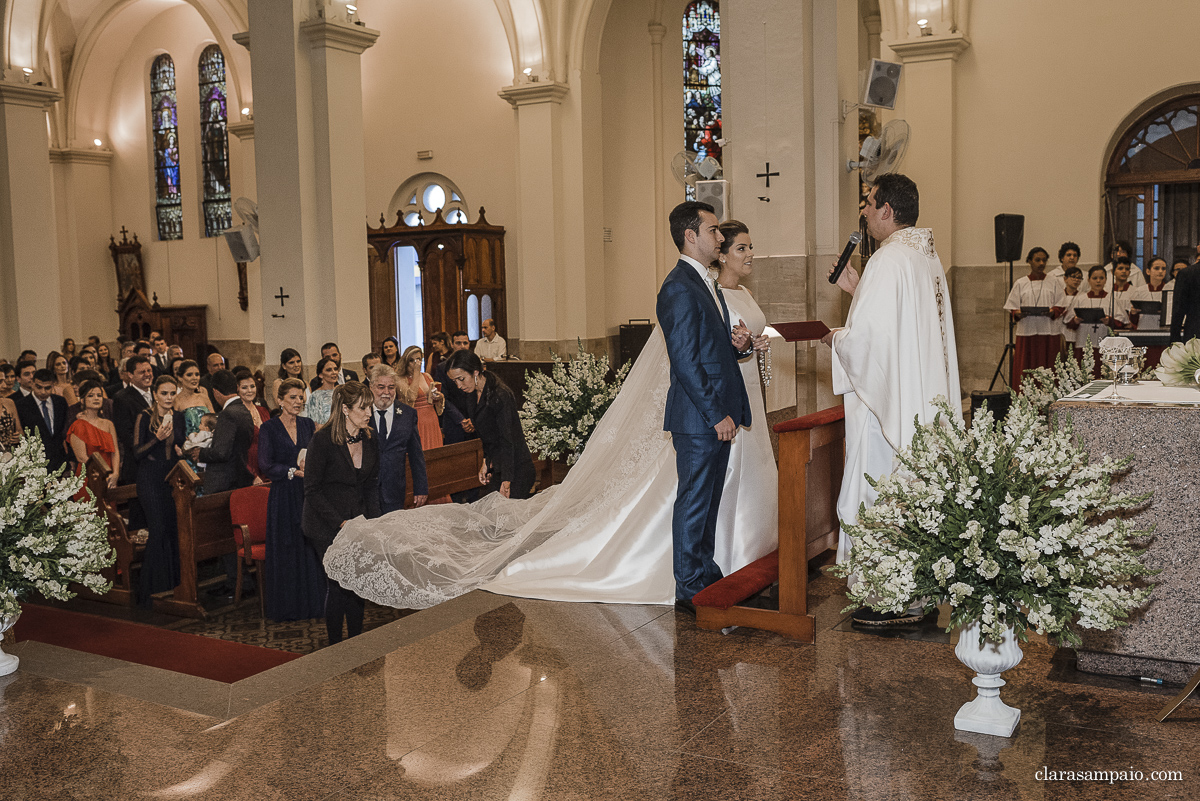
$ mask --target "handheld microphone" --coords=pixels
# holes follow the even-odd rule
[[[853,252],[862,239],[862,235],[859,231],[855,231],[850,236],[847,244],[840,256],[838,261],[833,271],[829,277],[829,283],[835,284],[846,267]]]

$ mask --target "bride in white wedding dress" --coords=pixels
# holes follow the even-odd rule
[[[327,552],[324,563],[328,575],[366,599],[397,608],[426,608],[478,588],[505,595],[567,601],[673,605],[676,590],[672,569],[671,514],[678,484],[670,435],[662,430],[670,366],[661,332],[656,328],[625,380],[624,385],[563,482],[526,500],[506,499],[495,492],[469,505],[438,505],[398,511],[374,520],[359,518],[347,522]],[[777,470],[770,442],[757,358],[751,355],[741,365],[752,409],[752,426],[738,430],[732,446],[719,513],[714,559],[727,575],[777,548]],[[750,274],[753,258],[749,235],[742,223],[722,224],[722,287],[732,320],[742,319],[757,338],[766,328],[765,315],[737,280]]]

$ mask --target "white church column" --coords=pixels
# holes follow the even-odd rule
[[[565,243],[559,234],[567,223],[563,187],[563,100],[569,90],[565,83],[548,81],[518,84],[501,90],[499,94],[514,106],[517,117],[518,139],[518,192],[520,212],[517,267],[519,272],[518,285],[519,328],[515,333],[520,345],[520,356],[526,360],[548,358],[551,349],[559,349],[559,343],[570,328],[578,330],[570,312],[580,309],[577,299],[569,296],[570,284],[563,260]]]
[[[263,335],[267,364],[272,366],[285,346],[300,349],[307,364],[315,363],[322,342],[337,340],[344,354],[362,353],[370,348],[366,276],[366,231],[360,54],[375,41],[379,32],[348,22],[343,3],[323,4],[311,19],[309,0],[259,0],[249,5],[250,34],[237,39],[251,48],[254,90],[255,166],[260,225]]]
[[[841,317],[840,297],[824,280],[824,273],[855,223],[842,219],[843,193],[855,191],[852,182],[837,167],[841,159],[837,77],[838,55],[844,37],[839,36],[837,5],[803,0],[746,0],[722,5],[722,130],[727,142],[723,153],[724,175],[730,182],[730,215],[748,224],[757,253],[751,287],[770,322],[823,318],[834,326]],[[801,345],[797,349],[797,398],[799,415],[836,404],[831,392],[828,350]]]
[[[882,119],[904,118],[910,125],[912,136],[901,170],[915,181],[920,192],[921,208],[918,226],[933,229],[935,245],[945,268],[949,271],[955,261],[953,248],[955,153],[955,87],[954,74],[956,59],[971,45],[965,31],[967,0],[942,5],[940,14],[933,10],[927,11],[915,0],[894,0],[883,4],[882,59],[904,63],[896,110]],[[921,20],[925,21],[928,34],[922,34]]]
[[[60,91],[48,87],[0,81],[0,353],[14,358],[22,348],[33,348],[43,355],[59,345],[62,339],[61,286],[46,111],[49,106],[63,97]]]
[[[72,336],[77,340],[93,334],[108,342],[117,336],[119,321],[115,310],[118,304],[116,275],[110,251],[105,246],[111,236],[122,237],[113,224],[111,201],[111,163],[114,152],[98,147],[94,149],[78,148],[50,150],[50,159],[54,178],[60,281],[63,289],[61,301],[63,336]]]

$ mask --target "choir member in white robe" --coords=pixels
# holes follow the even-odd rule
[[[1082,283],[1082,271],[1077,267],[1070,267],[1064,274],[1062,286],[1059,291],[1055,304],[1051,311],[1065,343],[1064,348],[1073,350],[1075,344],[1076,330],[1067,326],[1066,322],[1073,318],[1072,308],[1076,298],[1080,296],[1080,287]]]
[[[1127,243],[1117,241],[1110,250],[1110,261],[1104,265],[1106,272],[1106,280],[1103,288],[1106,292],[1112,290],[1114,270],[1121,257],[1132,259],[1131,250]],[[1134,287],[1145,285],[1145,279],[1140,269],[1132,269],[1128,279]]]
[[[1064,273],[1071,268],[1077,267],[1081,252],[1079,245],[1071,241],[1061,244],[1058,254],[1060,265],[1047,272],[1047,277],[1060,288],[1064,285]]]
[[[1077,295],[1072,304],[1067,325],[1075,330],[1075,346],[1074,351],[1076,359],[1084,359],[1084,348],[1090,343],[1092,371],[1093,377],[1097,378],[1101,376],[1098,348],[1101,340],[1110,335],[1110,329],[1127,328],[1129,324],[1128,309],[1129,300],[1118,301],[1103,289],[1107,273],[1102,266],[1094,266],[1089,271],[1088,278],[1090,290],[1084,295]],[[1084,308],[1094,308],[1103,310],[1104,314],[1099,322],[1092,324],[1082,322],[1077,311]]]
[[[1146,268],[1147,282],[1145,286],[1133,289],[1129,296],[1131,301],[1152,301],[1161,303],[1164,297],[1162,292],[1167,286],[1166,278],[1168,269],[1166,260],[1160,257],[1153,257]],[[1140,316],[1137,325],[1138,330],[1165,329],[1161,322],[1162,317],[1161,313]],[[1166,346],[1147,346],[1145,361],[1145,367],[1157,367]]]
[[[916,185],[904,175],[881,175],[869,194],[864,212],[868,233],[881,244],[866,264],[861,281],[853,268],[846,268],[837,284],[854,296],[845,325],[821,340],[832,347],[833,391],[845,398],[846,462],[837,508],[842,524],[857,522],[860,505],[873,505],[877,495],[863,474],[876,478],[894,472],[896,454],[909,446],[917,425],[931,422],[935,416],[934,398],[946,397],[957,420],[961,420],[961,398],[950,296],[944,270],[935,250],[931,230],[914,227],[920,209]],[[892,616],[864,609],[854,614],[855,622],[876,625],[919,621],[920,612]],[[843,527],[839,541],[838,562],[844,561],[853,543]]]
[[[1046,278],[1045,269],[1049,253],[1039,246],[1030,250],[1026,260],[1031,273],[1016,280],[1003,307],[1009,311],[1015,323],[1015,342],[1010,387],[1019,391],[1022,376],[1026,370],[1041,367],[1052,367],[1055,358],[1061,350],[1060,326],[1051,315],[1051,309],[1057,305],[1060,290],[1057,284]],[[1022,307],[1038,307],[1046,309],[1045,316],[1034,314],[1027,315],[1022,312]]]
[[[1136,292],[1143,288],[1144,284],[1140,287],[1136,287],[1130,279],[1132,268],[1130,260],[1126,257],[1119,257],[1113,268],[1113,279],[1110,294],[1109,311],[1110,315],[1124,323],[1126,327],[1133,329],[1137,328],[1139,314],[1132,304]],[[1118,312],[1123,310],[1125,317],[1121,318]]]

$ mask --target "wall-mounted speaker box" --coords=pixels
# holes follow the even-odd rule
[[[997,214],[995,218],[995,250],[997,262],[1022,261],[1024,216],[1017,214]]]

